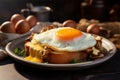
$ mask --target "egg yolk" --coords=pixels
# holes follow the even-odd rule
[[[78,37],[82,36],[82,32],[79,30],[72,28],[62,28],[64,29],[59,29],[56,33],[57,38],[61,40],[71,40]]]
[[[42,60],[36,57],[30,56],[26,57],[23,59],[28,60],[34,62],[42,62]]]

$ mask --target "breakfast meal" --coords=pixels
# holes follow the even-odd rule
[[[83,24],[82,22],[84,22],[85,23],[84,19],[81,23],[77,23],[73,20],[67,20],[62,23],[54,23],[50,25],[51,24],[46,24],[46,26],[40,26],[34,27],[37,23],[38,22],[35,16],[31,15],[25,18],[23,15],[19,14],[14,14],[9,21],[4,22],[0,27],[0,31],[3,33],[7,33],[22,34],[29,32],[29,31],[34,29],[34,30],[33,33],[28,38],[25,42],[24,46],[25,52],[25,55],[24,52],[24,51],[19,51],[19,49],[16,49],[15,53],[17,53],[17,55],[24,55],[24,58],[26,60],[34,62],[44,63],[63,64],[72,63],[76,63],[94,60],[101,58],[102,58],[110,52],[102,46],[102,37],[99,37],[102,36],[102,35],[106,37],[107,35],[107,38],[111,36],[110,31],[101,27],[101,25],[98,25],[99,22],[92,20],[90,24],[86,27],[82,27],[79,25]],[[116,43],[116,38],[117,39],[115,35],[115,39],[110,39],[111,41]],[[38,29],[39,33],[37,33],[34,32],[37,29]],[[117,47],[119,46],[118,44]],[[100,36],[98,36],[99,34]],[[96,34],[98,35],[95,35]],[[119,41],[118,42],[119,44]]]
[[[49,30],[46,30],[39,33],[32,33],[26,40],[24,45],[26,54],[28,55],[23,59],[34,62],[45,63],[62,64],[73,63],[84,62],[86,61],[98,59],[104,57],[108,52],[102,45],[102,37],[91,34],[86,33],[74,28],[70,27],[54,27],[50,28],[45,28]]]

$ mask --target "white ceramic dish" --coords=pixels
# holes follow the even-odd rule
[[[89,61],[80,63],[68,64],[52,64],[38,63],[28,61],[23,59],[23,57],[18,56],[13,52],[16,47],[23,49],[24,47],[24,42],[25,40],[28,36],[29,35],[22,37],[12,41],[13,42],[9,42],[6,46],[6,51],[8,52],[9,56],[10,56],[17,61],[26,65],[30,65],[29,66],[43,69],[44,67],[44,69],[59,70],[70,70],[81,69],[91,67],[104,62],[111,58],[112,56],[113,58],[113,56],[116,52],[116,48],[114,44],[108,40],[104,38],[103,38],[102,42],[103,42],[102,46],[103,44],[104,48],[106,48],[108,51],[111,50],[106,56],[100,59],[97,59],[93,61]]]

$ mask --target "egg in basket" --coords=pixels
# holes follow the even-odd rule
[[[33,28],[38,25],[42,25],[40,24],[39,23],[37,19],[34,15],[29,15],[29,16],[25,18],[23,15],[19,14],[13,14],[10,19],[11,20],[3,22],[0,26],[0,42],[1,40],[0,46],[3,46],[4,47],[8,42],[21,37],[26,35],[30,33],[34,30]]]

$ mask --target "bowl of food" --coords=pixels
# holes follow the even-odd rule
[[[112,42],[103,37],[91,34],[86,33],[81,31],[74,28],[68,27],[57,27],[53,28],[46,28],[45,30],[41,30],[41,32],[40,33],[36,33],[30,34],[21,38],[8,43],[6,47],[6,50],[11,57],[15,59],[19,62],[35,67],[40,68],[50,69],[59,70],[68,70],[81,69],[93,66],[104,62],[111,58],[115,53],[116,52],[116,48]]]

